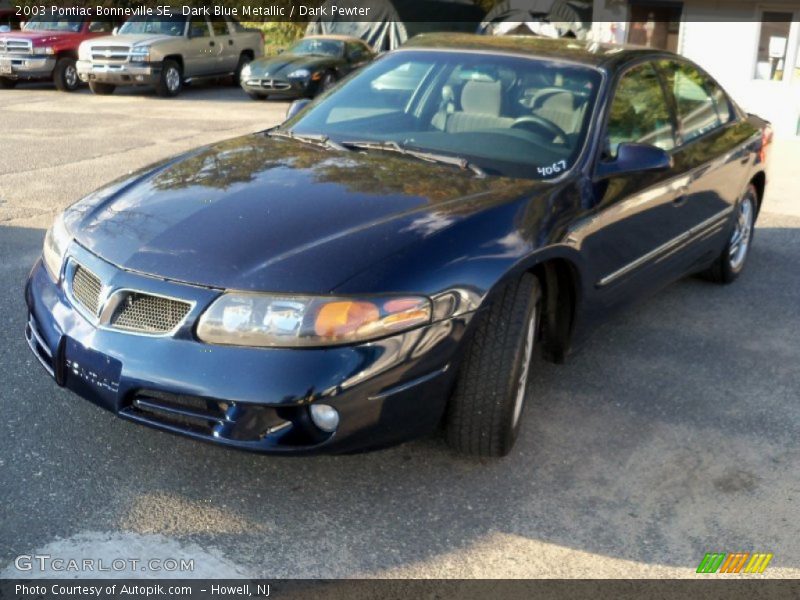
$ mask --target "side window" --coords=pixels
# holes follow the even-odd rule
[[[215,36],[225,36],[229,35],[228,25],[225,21],[213,19],[211,22],[212,24],[212,29]]]
[[[630,70],[620,79],[611,106],[608,120],[606,145],[607,153],[612,157],[616,157],[618,146],[623,143],[647,143],[666,150],[674,149],[674,132],[669,111],[657,73],[652,64],[645,63]]]
[[[192,19],[190,23],[189,31],[192,38],[210,37],[210,32],[207,23],[205,19]]]
[[[666,77],[668,89],[674,94],[678,119],[682,133],[683,143],[688,142],[728,122],[731,116],[729,103],[723,91],[710,80],[689,64],[669,61],[665,61],[661,63]]]

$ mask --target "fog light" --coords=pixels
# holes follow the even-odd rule
[[[322,430],[329,433],[335,431],[339,423],[339,414],[333,407],[323,404],[312,404],[310,407],[310,412],[311,418],[315,425]]]

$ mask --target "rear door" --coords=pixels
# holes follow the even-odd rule
[[[185,69],[184,77],[190,77],[204,76],[217,73],[218,57],[218,49],[208,21],[205,17],[192,17],[189,22],[187,45],[187,50],[184,57]]]
[[[217,50],[217,61],[216,70],[220,73],[226,73],[233,72],[236,68],[239,56],[239,52],[235,45],[235,39],[231,34],[227,21],[219,19],[212,19],[211,23],[215,44],[214,48]]]
[[[589,264],[594,285],[600,297],[611,304],[623,298],[635,296],[635,291],[656,286],[675,277],[673,243],[684,233],[686,225],[679,208],[674,201],[688,180],[680,166],[672,169],[620,174],[596,180],[594,184],[597,203],[590,219],[570,235],[580,244]],[[648,61],[636,64],[624,71],[618,78],[607,108],[601,161],[615,161],[619,146],[624,143],[650,144],[672,153],[677,142],[674,116],[665,94],[661,79],[653,62]]]
[[[678,125],[678,146],[673,154],[676,168],[687,173],[689,178],[680,196],[676,199],[688,227],[710,227],[707,238],[711,238],[711,244],[704,243],[702,237],[687,250],[694,255],[720,251],[719,243],[727,229],[724,225],[730,221],[726,218],[732,211],[745,186],[748,170],[745,166],[750,158],[748,151],[742,146],[749,136],[749,130],[739,126],[732,106],[726,94],[711,78],[689,63],[677,60],[665,60],[658,63],[664,78],[669,99],[674,104]]]

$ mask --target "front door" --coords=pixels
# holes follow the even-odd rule
[[[188,78],[209,75],[217,73],[218,55],[218,48],[211,31],[210,25],[205,17],[194,17],[189,22],[187,46],[187,51],[184,58],[185,68],[184,76]]]

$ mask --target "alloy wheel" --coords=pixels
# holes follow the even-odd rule
[[[171,93],[175,93],[179,89],[181,81],[180,74],[176,68],[172,67],[168,69],[166,74],[165,81],[168,89]]]
[[[729,249],[729,259],[731,268],[736,272],[742,268],[748,252],[751,238],[754,219],[754,206],[752,198],[748,195],[741,202],[738,209],[737,219],[730,242]]]
[[[538,320],[538,306],[533,309],[528,321],[520,375],[514,403],[514,407],[512,421],[512,427],[516,428],[521,415],[525,397],[535,342]]]

